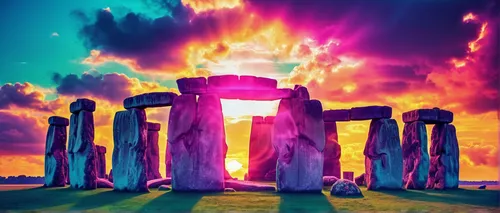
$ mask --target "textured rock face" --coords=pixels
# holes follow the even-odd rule
[[[360,175],[355,178],[355,181],[356,185],[360,186],[364,186],[366,185],[365,180],[365,175],[364,173]]]
[[[112,159],[113,169],[114,189],[118,191],[145,192],[149,191],[147,187],[147,168],[146,159],[147,137],[147,129],[146,114],[143,109],[137,109],[133,108],[125,111],[116,112],[113,127],[114,147]]]
[[[403,161],[398,128],[396,121],[393,119],[376,119],[371,121],[368,137],[364,150],[365,160],[365,176],[368,190],[391,189],[401,189],[403,184],[402,180],[403,170]]]
[[[252,119],[252,123],[250,135],[249,152],[248,177],[247,175],[248,180],[256,181],[261,180],[259,181],[266,180],[266,174],[273,170],[277,169],[276,168],[277,155],[272,144],[272,132],[274,117],[265,119],[260,116],[253,116]],[[275,176],[273,177],[268,177],[273,181],[275,180]]]
[[[219,97],[213,94],[208,94],[200,95],[197,104],[195,95],[188,94],[177,97],[170,112],[168,136],[168,146],[171,154],[172,172],[172,189],[175,191],[224,191],[224,166],[223,141],[225,141],[223,121],[222,109]]]
[[[276,191],[276,189],[274,186],[270,185],[261,184],[252,182],[233,180],[226,180],[225,183],[226,188],[231,188],[237,191],[257,192],[262,191]]]
[[[95,101],[87,99],[77,99],[76,101],[71,103],[70,106],[70,112],[73,113],[77,113],[80,111],[84,110],[90,112],[94,112],[96,108],[96,104]]]
[[[338,142],[338,137],[336,123],[334,122],[324,122],[325,130],[325,140],[324,159],[323,176],[331,176],[340,177],[341,171],[341,166],[340,162],[341,154],[341,148]]]
[[[96,166],[97,162],[97,151],[94,142],[94,121],[92,112],[84,110],[80,110],[72,114],[70,120],[70,130],[68,150],[69,170],[69,181],[72,188],[85,189],[93,189],[97,188],[97,170]],[[88,106],[88,104],[80,104],[83,106]],[[71,103],[73,104],[79,101]]]
[[[159,161],[160,163],[159,154],[159,149],[158,140],[159,136],[160,124],[156,123],[149,123],[148,121],[147,146],[147,155],[146,153],[147,161],[147,179],[149,180],[161,178],[161,174],[159,172]]]
[[[458,188],[459,178],[459,148],[456,134],[456,130],[454,126],[450,124],[436,124],[432,130],[431,141],[432,141],[430,154],[431,158],[430,162],[430,166],[426,188],[431,189],[453,189]]]
[[[325,122],[347,121],[350,121],[350,110],[348,109],[338,109],[336,110],[325,110],[323,113],[323,118]]]
[[[69,123],[68,119],[56,116],[49,118],[49,123],[50,125],[47,134],[46,140],[45,163],[45,187],[62,187],[66,184],[68,177],[68,158],[66,152],[67,131],[67,127],[66,127]]]
[[[170,92],[154,92],[152,93],[147,93],[131,97],[125,99],[123,103],[125,109],[139,108],[141,109],[149,107],[158,107],[171,106],[176,96],[177,98],[177,94]]]
[[[388,106],[367,106],[365,107],[357,107],[351,108],[350,113],[350,120],[367,120],[376,119],[391,118],[392,114],[392,108]]]
[[[106,160],[105,156],[106,152],[106,147],[102,146],[96,145],[97,157],[97,166],[96,164],[98,178],[105,178],[106,174]]]
[[[331,189],[330,192],[331,195],[340,196],[362,196],[362,193],[358,186],[353,182],[349,180],[341,179],[334,184],[333,184]]]
[[[207,89],[207,82],[206,78],[202,77],[199,77],[195,78],[182,78],[177,80],[176,82],[181,93],[182,94],[202,94],[206,93]]]
[[[322,178],[324,158],[322,153],[325,146],[325,136],[321,102],[314,100],[292,99],[283,99],[280,103],[273,130],[273,145],[278,154],[277,169],[277,187],[279,192],[298,192],[302,191],[321,192],[323,184]]]
[[[445,110],[442,110],[438,108],[433,108],[435,109],[419,109],[403,113],[402,115],[403,119],[403,122],[408,123],[414,122],[417,121],[421,121],[425,123],[426,124],[449,123],[453,122],[453,113],[449,111]]]
[[[421,121],[416,121],[414,122],[405,124],[403,132],[403,143],[402,147],[403,153],[403,184],[406,189],[425,189],[428,180],[429,164],[430,163],[429,158],[427,142],[427,133],[425,123]]]

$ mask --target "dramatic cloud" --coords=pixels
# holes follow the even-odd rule
[[[18,154],[35,155],[41,155],[44,153],[46,129],[47,124],[41,122],[36,117],[25,115],[26,114],[15,115],[8,112],[0,111],[0,155],[14,155]]]
[[[28,108],[36,110],[47,111],[51,111],[62,104],[57,101],[53,101],[49,102],[44,100],[45,96],[42,92],[36,91],[36,88],[32,84],[28,83],[21,84],[17,83],[15,84],[6,84],[0,87],[0,109],[8,109],[13,107],[24,108]]]
[[[89,95],[93,97],[104,99],[114,103],[121,104],[125,98],[140,93],[157,91],[170,92],[175,92],[176,90],[163,87],[156,83],[148,82],[142,82],[135,78],[130,78],[123,74],[113,73],[103,75],[98,73],[83,73],[80,77],[74,74],[70,74],[66,76],[62,76],[56,72],[53,77],[53,81],[58,85],[56,89],[58,94],[72,96],[85,96]]]
[[[479,166],[483,165],[495,167],[498,166],[499,161],[498,156],[498,149],[496,146],[480,143],[470,143],[472,144],[464,145],[460,146],[460,152],[464,154],[463,158],[466,158],[466,161],[472,165],[470,166]]]

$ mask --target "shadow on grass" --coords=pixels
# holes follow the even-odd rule
[[[151,200],[147,203],[145,203],[140,211],[142,212],[146,211],[151,212],[190,212],[194,207],[203,197],[204,195],[223,194],[221,193],[211,193],[189,192],[177,192],[169,191]]]
[[[416,190],[384,191],[378,191],[378,192],[387,194],[395,196],[406,199],[413,200],[431,202],[438,202],[450,204],[464,204],[480,206],[487,207],[498,207],[499,205],[498,201],[500,200],[500,191],[496,190],[480,190],[458,189],[452,190],[421,190],[423,191]]]
[[[0,191],[0,209],[9,210],[9,209],[16,210],[35,210],[43,208],[47,208],[62,205],[73,202],[78,199],[82,192],[81,190],[72,189],[68,187],[62,188],[48,188],[38,187],[29,189],[6,191]]]
[[[125,200],[133,198],[141,195],[145,193],[136,193],[122,192],[110,190],[109,191],[105,191],[90,195],[83,197],[74,205],[71,208],[71,210],[87,210],[96,208],[109,205],[113,205],[115,203]]]
[[[336,212],[335,208],[331,204],[325,194],[321,193],[276,193],[276,195],[280,197],[279,211],[282,212]]]

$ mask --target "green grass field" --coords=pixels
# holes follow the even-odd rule
[[[365,212],[381,211],[414,212],[499,212],[500,190],[496,189],[479,190],[468,188],[446,191],[436,191],[432,190],[420,191],[390,191],[382,192],[366,191],[366,188],[362,188],[364,198],[341,198],[330,196],[326,187],[322,194],[282,194],[271,192],[231,192],[206,194],[190,193],[166,192],[152,189],[150,193],[125,193],[115,192],[110,189],[100,189],[88,191],[76,190],[68,188],[53,188],[49,189],[39,188],[10,188],[0,192],[0,212],[7,210],[22,211],[62,211],[129,212],[133,211],[148,212],[153,212],[222,211],[238,212],[242,211],[289,212],[335,212],[342,211]]]

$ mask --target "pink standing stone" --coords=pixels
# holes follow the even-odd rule
[[[341,166],[340,162],[341,154],[341,147],[338,142],[338,138],[336,122],[325,122],[325,135],[326,143],[325,141],[324,159],[323,176],[334,176],[340,179],[341,171]]]
[[[250,136],[249,151],[249,158],[248,173],[247,180],[258,181],[268,180],[275,181],[275,176],[269,175],[266,179],[266,174],[270,173],[274,170],[275,171],[276,167],[277,155],[272,144],[272,129],[274,120],[274,116],[269,116],[264,119],[263,117],[259,116],[252,116],[252,124]]]
[[[157,179],[161,178],[161,174],[159,172],[159,144],[158,146],[159,133],[161,125],[158,123],[154,123],[148,122],[147,125],[148,126],[147,141],[148,141],[146,154],[147,162],[147,176],[148,180]]]

